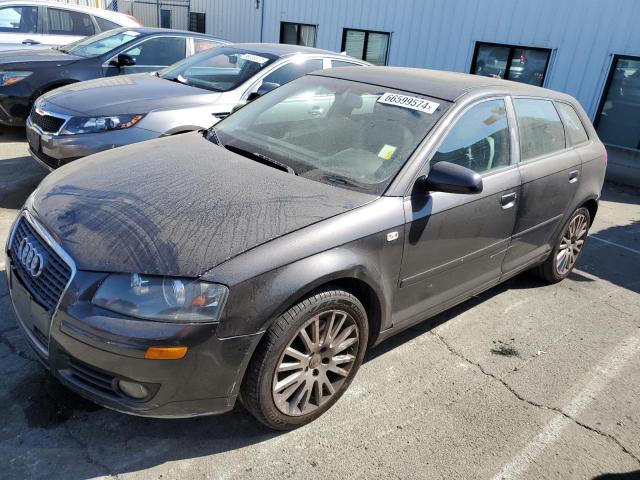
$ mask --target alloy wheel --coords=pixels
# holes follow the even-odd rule
[[[588,219],[583,213],[574,216],[567,227],[561,239],[559,248],[556,257],[556,270],[559,275],[566,275],[574,266],[583,247],[588,230]]]
[[[283,414],[297,416],[309,414],[329,401],[339,390],[348,377],[358,353],[359,345],[359,331],[355,320],[347,313],[341,310],[328,310],[314,316],[303,325],[289,343],[280,357],[274,373],[272,392],[275,405]]]

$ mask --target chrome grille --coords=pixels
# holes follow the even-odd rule
[[[31,113],[31,122],[39,127],[43,132],[48,133],[55,133],[59,131],[62,126],[65,122],[65,119],[46,114],[41,114],[34,108]]]
[[[22,282],[31,294],[36,302],[42,306],[48,311],[53,312],[72,275],[72,269],[41,237],[24,216],[19,219],[12,237],[9,255],[15,271]],[[40,275],[35,277],[30,273],[19,257],[20,244],[25,238],[45,259],[45,265]]]

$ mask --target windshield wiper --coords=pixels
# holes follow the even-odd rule
[[[235,146],[227,145],[223,147],[226,149],[242,155],[264,165],[270,166],[294,175],[297,175],[294,169],[289,166],[258,152],[254,152]]]

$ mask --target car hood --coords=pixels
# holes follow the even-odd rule
[[[196,106],[214,102],[220,94],[159,78],[154,74],[145,73],[140,74],[101,78],[69,85],[53,90],[42,97],[43,101],[57,106],[65,112],[73,113],[81,115],[107,115],[147,113],[154,110]]]
[[[85,58],[78,56],[69,54],[53,49],[24,49],[22,50],[12,50],[2,51],[0,55],[0,65],[9,65],[36,64],[46,62],[54,62],[62,64],[70,63]]]
[[[149,141],[101,153],[79,160],[57,170],[44,179],[33,198],[32,208],[37,217],[60,243],[81,270],[139,273],[195,277],[237,255],[276,238],[373,201],[378,197],[325,184],[286,173],[235,154],[213,144],[195,132],[188,134]]]

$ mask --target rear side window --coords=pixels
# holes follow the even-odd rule
[[[452,129],[448,134],[431,161],[431,164],[444,161],[460,165],[473,170],[478,173],[482,173],[504,167],[509,165],[510,153],[509,147],[510,143],[508,124],[504,99],[497,99],[483,102],[472,107],[457,121]]]
[[[106,31],[118,28],[121,26],[116,23],[97,16],[96,16],[94,17],[101,31]]]
[[[283,85],[310,72],[317,70],[321,70],[323,67],[323,61],[320,59],[316,59],[312,60],[308,60],[301,63],[295,62],[291,62],[277,69],[265,77],[264,82],[269,82]]]
[[[351,67],[364,66],[361,64],[338,60],[332,60],[332,66],[333,68],[344,67]]]
[[[559,151],[565,148],[565,137],[562,123],[552,102],[548,100],[536,99],[514,99],[514,104],[518,125],[520,143],[521,161],[527,160]]]
[[[168,66],[186,58],[186,39],[183,37],[155,37],[149,39],[125,52],[123,52],[133,57],[137,66],[144,66],[159,67]]]
[[[62,35],[90,36],[96,33],[93,23],[90,16],[84,13],[76,11],[51,8],[47,8],[48,28],[49,34]]]
[[[588,136],[582,123],[578,115],[572,106],[564,103],[556,103],[557,108],[563,122],[569,143],[572,145],[576,145],[588,141]]]
[[[37,33],[37,25],[38,7],[32,6],[13,6],[0,8],[0,32],[9,33]]]

